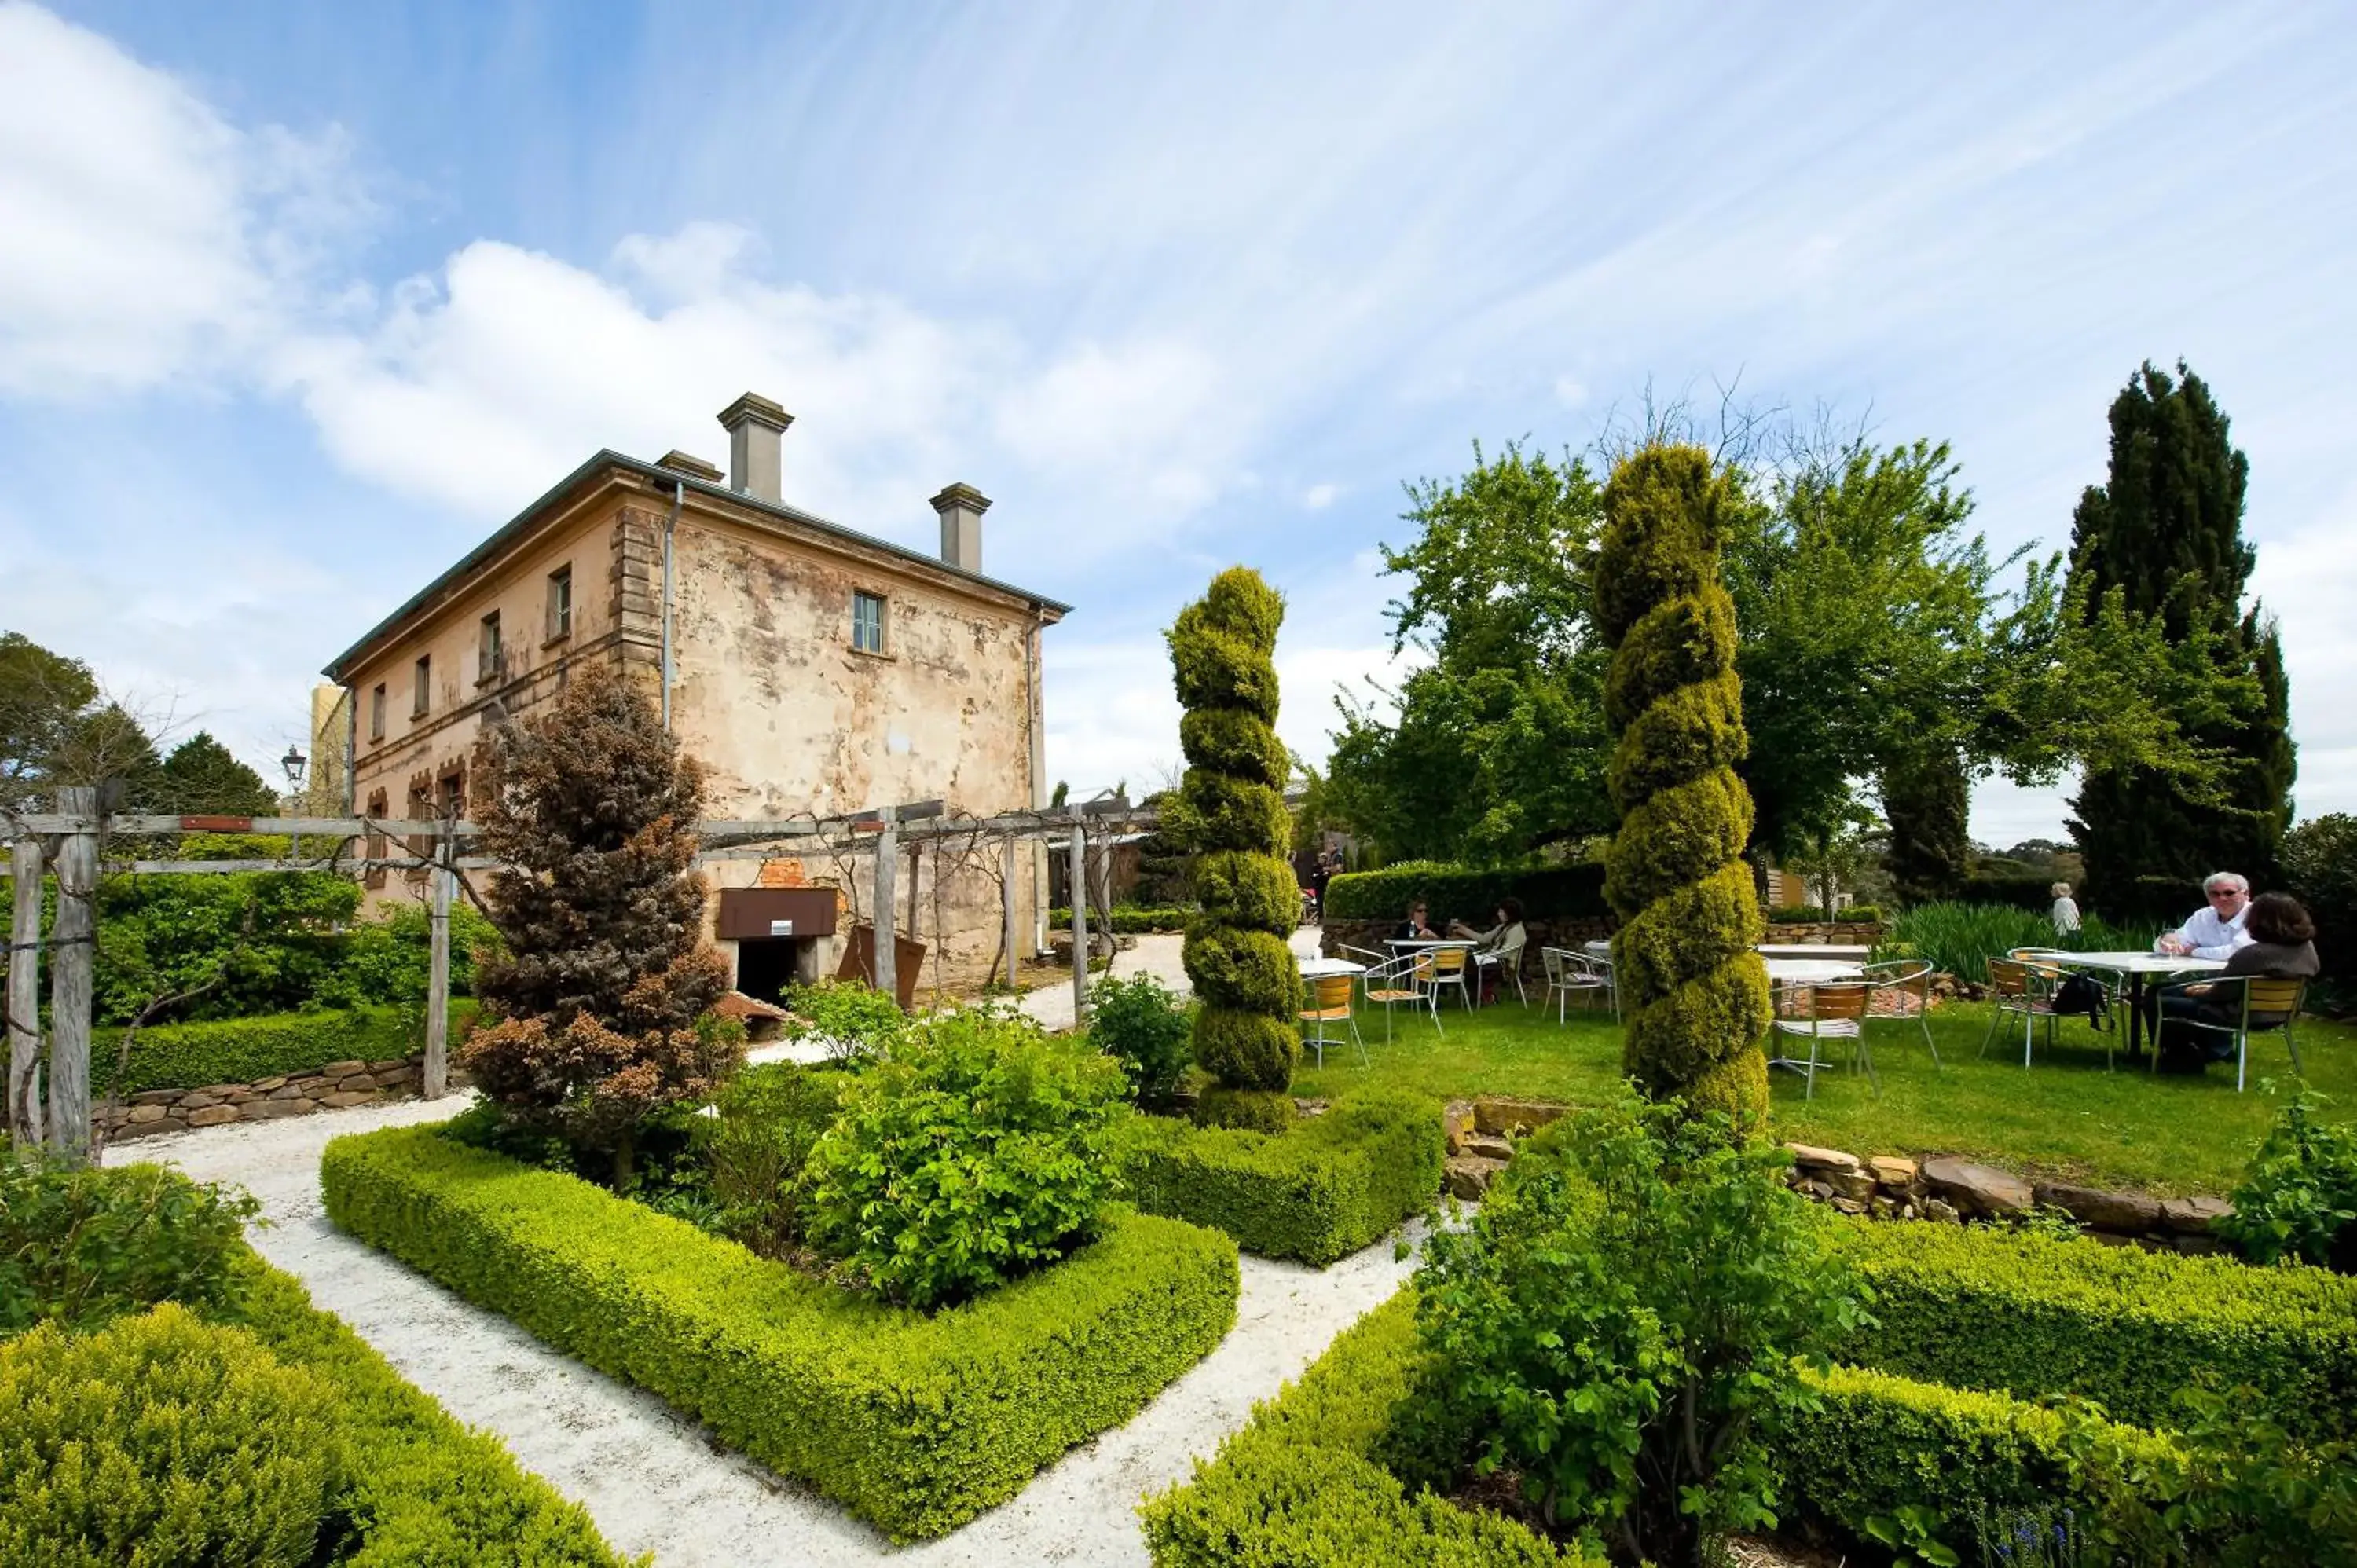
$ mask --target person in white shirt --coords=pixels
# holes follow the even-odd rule
[[[2254,940],[2243,929],[2249,901],[2248,881],[2244,876],[2228,871],[2212,874],[2202,884],[2207,904],[2173,931],[2165,932],[2154,942],[2154,951],[2165,955],[2224,960]]]
[[[2051,886],[2050,892],[2054,901],[2050,911],[2052,927],[2058,936],[2066,936],[2080,929],[2082,922],[2080,910],[2072,897],[2071,885],[2066,882],[2057,882]]]

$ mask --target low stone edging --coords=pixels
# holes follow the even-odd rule
[[[374,1061],[346,1060],[326,1064],[312,1073],[266,1078],[253,1082],[141,1091],[101,1112],[99,1120],[109,1143],[164,1133],[287,1117],[407,1098],[418,1093],[422,1074],[422,1055]],[[460,1081],[461,1074],[451,1073],[452,1083]]]
[[[1796,1191],[1851,1216],[1957,1222],[2008,1220],[2047,1207],[2067,1211],[2097,1242],[2194,1254],[2220,1251],[2224,1243],[2212,1233],[2215,1222],[2233,1212],[2231,1203],[2214,1197],[2160,1199],[2138,1192],[2029,1181],[1999,1168],[1950,1155],[1914,1157],[1883,1155],[1862,1158],[1846,1151],[1787,1143],[1795,1162],[1786,1179]],[[1444,1114],[1448,1143],[1443,1182],[1451,1197],[1477,1201],[1512,1156],[1514,1138],[1566,1115],[1568,1106],[1497,1097],[1450,1102]]]

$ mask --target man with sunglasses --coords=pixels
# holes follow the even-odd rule
[[[2163,933],[2154,943],[2154,951],[2165,955],[2224,960],[2254,940],[2243,929],[2250,900],[2247,879],[2233,872],[2212,873],[2202,884],[2207,904],[2175,930]]]

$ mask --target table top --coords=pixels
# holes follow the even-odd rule
[[[1366,966],[1345,959],[1328,957],[1313,957],[1297,960],[1299,972],[1306,978],[1339,974],[1359,975],[1366,972]]]
[[[1403,939],[1384,939],[1386,946],[1395,949],[1424,949],[1448,947],[1475,948],[1479,945],[1477,940],[1461,938]]]
[[[1858,980],[1862,978],[1861,967],[1854,962],[1836,960],[1803,960],[1770,957],[1763,960],[1771,983],[1779,984],[1811,984]]]
[[[2063,968],[2100,968],[2138,973],[2213,972],[2224,970],[2227,961],[2159,954],[2147,951],[2049,951],[2040,950],[2030,961]]]
[[[1587,954],[1593,957],[1609,958],[1612,945],[1609,940],[1593,940],[1584,943],[1583,948]]]
[[[1871,956],[1872,947],[1865,944],[1789,943],[1785,944],[1760,944],[1753,949],[1765,958],[1819,961],[1864,961]]]

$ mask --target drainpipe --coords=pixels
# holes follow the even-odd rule
[[[1044,773],[1043,700],[1038,667],[1044,628],[1044,612],[1035,603],[1032,622],[1026,638],[1026,692],[1031,809],[1038,812],[1048,804],[1043,791]],[[1035,954],[1044,953],[1048,949],[1046,896],[1049,880],[1049,854],[1044,839],[1034,840],[1032,908]]]
[[[662,567],[661,650],[661,714],[662,728],[668,734],[672,727],[672,692],[674,675],[673,630],[675,525],[683,502],[683,479],[675,481],[673,500],[664,524]]]

